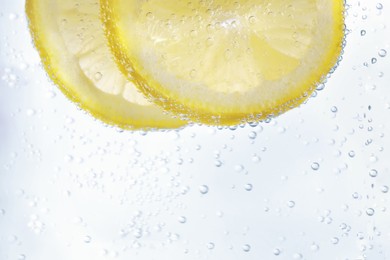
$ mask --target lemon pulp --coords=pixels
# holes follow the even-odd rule
[[[123,128],[130,129],[175,128],[185,125],[184,121],[175,119],[168,115],[159,107],[148,101],[137,89],[118,69],[111,57],[99,16],[99,2],[95,0],[26,0],[26,11],[29,21],[30,30],[46,71],[50,77],[70,99],[77,103],[96,117],[107,123],[117,125]]]
[[[182,1],[170,0],[101,0],[102,16],[110,46],[123,73],[134,79],[137,87],[157,103],[165,108],[193,121],[211,124],[235,124],[247,121],[257,121],[286,111],[302,103],[335,65],[341,52],[344,32],[344,2],[340,0],[207,0]]]

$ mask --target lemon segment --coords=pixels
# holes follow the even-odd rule
[[[98,0],[26,0],[26,11],[29,21],[29,26],[35,45],[38,50],[45,68],[49,76],[70,99],[99,119],[107,123],[116,125],[122,128],[135,130],[140,129],[144,130],[156,128],[176,128],[185,125],[184,121],[175,119],[168,115],[159,107],[148,101],[130,81],[121,73],[112,59],[99,16],[100,7]]]
[[[193,1],[159,0],[101,0],[102,16],[112,51],[123,73],[134,80],[138,88],[166,109],[193,121],[216,125],[227,124],[236,124],[248,121],[257,121],[273,115],[277,115],[297,106],[304,101],[335,65],[342,50],[344,31],[344,2],[340,0],[240,0],[231,1],[221,0],[197,0]]]

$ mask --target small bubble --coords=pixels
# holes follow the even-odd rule
[[[347,228],[347,224],[345,223],[341,223],[343,224],[340,224],[339,228],[340,226],[340,229],[345,230]]]
[[[381,188],[381,191],[384,193],[388,193],[389,189],[389,187],[385,185],[384,184]]]
[[[359,240],[363,240],[364,238],[364,234],[361,232],[359,232],[357,233],[357,237]]]
[[[210,241],[207,245],[207,247],[210,251],[211,250],[215,248],[215,244],[211,242]]]
[[[140,228],[136,229],[133,233],[134,237],[138,239],[142,237],[143,235],[142,229],[138,229]]]
[[[365,30],[361,30],[360,33],[361,36],[365,36],[366,35],[366,31]]]
[[[325,219],[325,223],[327,224],[331,224],[333,221],[334,220],[330,217],[326,217]]]
[[[314,162],[313,164],[312,162],[311,168],[316,171],[320,168],[320,166],[318,162]]]
[[[197,74],[197,71],[194,69],[192,69],[189,74],[191,78],[195,78]]]
[[[339,240],[339,238],[335,237],[334,236],[331,240],[331,243],[334,244],[338,244]]]
[[[228,129],[232,131],[233,131],[237,130],[237,126],[235,125],[231,125],[233,126],[229,126]]]
[[[85,236],[84,241],[86,243],[90,243],[92,240],[93,239],[89,236]]]
[[[94,78],[97,82],[98,81],[102,79],[103,75],[101,72],[97,72],[94,74]]]
[[[254,154],[252,157],[252,162],[254,163],[258,163],[262,160],[261,159],[258,155]]]
[[[275,256],[279,256],[281,254],[281,250],[277,248],[273,250],[273,253]]]
[[[338,108],[336,106],[332,106],[331,108],[331,112],[335,113],[338,112]]]
[[[243,165],[239,164],[238,164],[234,166],[234,170],[237,172],[241,172],[245,169]]]
[[[243,244],[242,250],[245,252],[249,252],[251,250],[251,246],[247,244],[245,244],[244,246]]]
[[[246,191],[251,191],[253,189],[253,185],[248,183],[249,184],[246,184],[244,188],[245,188]]]
[[[153,13],[152,12],[148,12],[146,15],[147,18],[149,19],[153,19],[154,17]]]
[[[206,185],[201,185],[200,187],[199,185],[199,190],[201,194],[207,194],[209,190],[208,186]]]
[[[385,49],[381,49],[380,51],[379,49],[378,55],[381,57],[385,57],[387,55],[387,51]]]
[[[187,220],[185,216],[180,216],[178,219],[179,223],[183,223],[182,224],[186,223]]]
[[[377,3],[376,8],[379,10],[383,9],[383,5],[381,3]]]
[[[255,16],[251,16],[248,18],[249,22],[249,23],[254,24],[256,20],[256,17]]]
[[[319,250],[319,246],[318,245],[313,243],[310,248],[312,252],[313,251],[315,252]]]
[[[348,154],[350,158],[351,156],[351,158],[355,157],[355,153],[352,149]]]
[[[371,169],[369,172],[369,175],[374,178],[375,177],[377,177],[378,173],[379,172],[375,169]]]
[[[366,214],[369,216],[373,216],[375,212],[376,211],[372,208],[368,208],[366,211]]]
[[[220,160],[216,160],[214,163],[215,166],[217,167],[221,167],[222,166],[222,162]]]
[[[322,83],[318,85],[316,89],[318,91],[320,91],[324,89],[325,88],[325,84],[323,83]]]
[[[257,133],[253,131],[251,131],[248,135],[249,138],[253,140],[256,139],[257,135]]]
[[[295,202],[293,201],[289,201],[288,200],[287,205],[289,208],[293,208],[295,206]]]

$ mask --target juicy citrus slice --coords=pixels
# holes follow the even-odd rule
[[[26,0],[26,12],[29,19],[30,30],[33,36],[35,44],[40,54],[44,67],[51,78],[69,98],[77,103],[96,117],[107,123],[115,124],[123,128],[132,129],[167,128],[175,128],[186,124],[178,119],[174,119],[164,113],[161,108],[151,103],[139,93],[136,87],[121,74],[111,57],[99,16],[99,0]]]
[[[146,94],[154,97],[157,103],[174,112],[195,121],[213,124],[235,124],[244,121],[260,120],[270,116],[279,114],[302,103],[335,65],[341,52],[344,32],[344,0],[200,0],[188,1],[166,0],[101,0],[102,17],[112,50],[122,71],[136,80],[136,85]]]

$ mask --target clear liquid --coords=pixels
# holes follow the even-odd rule
[[[350,1],[346,23],[348,34],[342,62],[322,89],[305,104],[269,122],[252,127],[219,130],[213,127],[195,126],[178,131],[145,133],[121,131],[106,126],[76,108],[48,79],[40,64],[39,57],[32,45],[24,14],[24,1],[2,1],[0,15],[0,259],[230,259],[388,259],[390,252],[389,221],[390,151],[390,94],[389,90],[390,6],[388,2]]]

